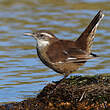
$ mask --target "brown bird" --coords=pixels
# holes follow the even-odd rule
[[[65,78],[71,73],[74,71],[76,71],[80,66],[84,65],[84,64],[87,60],[92,59],[97,57],[97,55],[92,53],[91,50],[91,45],[92,45],[96,30],[99,23],[104,16],[104,15],[101,10],[100,10],[85,30],[76,41],[70,40],[59,39],[54,35],[50,32],[45,30],[41,30],[34,33],[24,33],[24,35],[26,35],[34,37],[37,41],[37,53],[41,61],[46,65],[55,71],[59,73],[64,74],[64,78]]]

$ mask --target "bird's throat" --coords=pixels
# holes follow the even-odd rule
[[[44,48],[50,44],[49,41],[41,40],[37,40],[37,47],[40,48]]]

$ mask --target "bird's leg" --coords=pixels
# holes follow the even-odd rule
[[[66,76],[67,78],[70,73],[64,73],[64,78],[62,79],[66,79]]]
[[[57,85],[63,81],[68,77],[69,73],[67,74],[68,73],[64,73],[64,78],[61,79]]]
[[[49,91],[51,92],[47,95],[53,94],[54,90],[55,92],[56,90],[60,85],[59,84],[63,82],[61,81],[64,81],[69,74],[70,73],[64,73],[64,78],[63,78],[57,83],[56,84],[54,88],[53,87],[52,91]]]

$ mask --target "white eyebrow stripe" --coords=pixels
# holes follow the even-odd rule
[[[50,37],[50,38],[54,37],[50,34],[46,33],[40,33],[42,34]]]

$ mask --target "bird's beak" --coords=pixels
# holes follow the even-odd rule
[[[31,33],[24,33],[24,35],[29,36],[33,36],[35,34]]]

